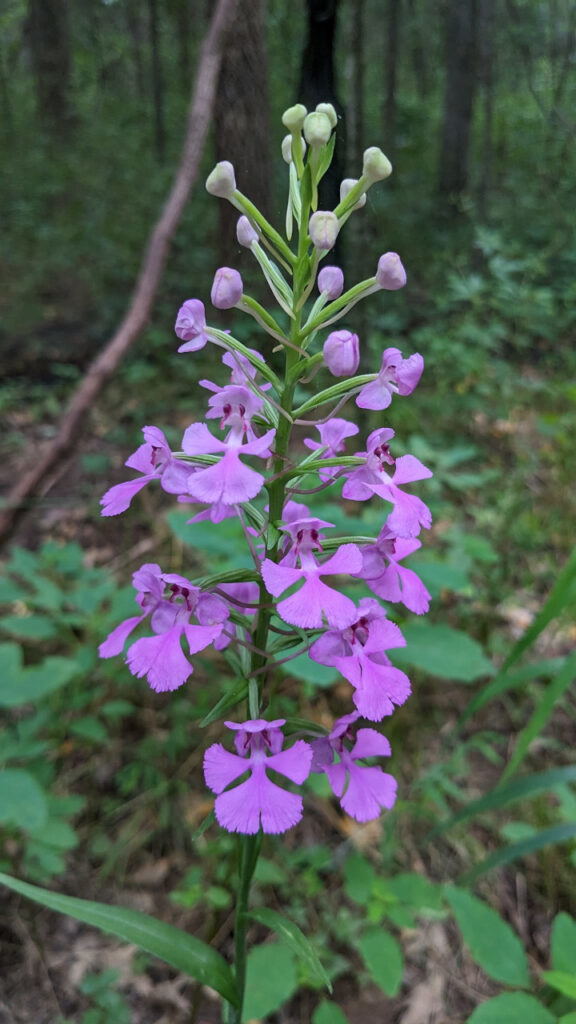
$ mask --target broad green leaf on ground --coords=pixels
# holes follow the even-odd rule
[[[473,958],[486,973],[493,979],[513,986],[528,987],[530,983],[527,958],[522,943],[510,926],[498,914],[494,909],[465,890],[450,886],[446,886],[445,893],[465,942]]]
[[[559,1018],[558,1024],[576,1024],[576,1012],[571,1012],[565,1015]]]
[[[353,852],[346,860],[344,868],[345,892],[348,897],[361,905],[365,905],[370,901],[377,876],[374,868],[369,861],[358,852]]]
[[[251,911],[249,916],[277,933],[286,943],[306,966],[310,974],[332,991],[330,979],[322,965],[314,948],[299,927],[287,918],[273,910],[268,908],[260,907]]]
[[[542,973],[542,978],[545,982],[563,995],[573,1000],[576,1000],[576,975],[559,971],[546,971]]]
[[[20,769],[8,769],[0,771],[0,823],[11,825],[29,831],[41,828],[47,820],[48,814],[48,807],[44,792],[34,777],[27,771]]]
[[[216,950],[188,933],[145,914],[128,909],[67,896],[25,883],[4,874],[0,873],[0,883],[17,892],[55,911],[66,914],[135,945],[157,957],[196,980],[213,988],[233,1005],[237,1004],[236,988],[232,972],[225,960]]]
[[[444,908],[442,892],[442,887],[431,881],[423,875],[416,873],[403,873],[386,880],[386,887],[390,893],[396,897],[399,901],[408,905],[417,913],[425,914],[428,910],[437,913],[442,913]]]
[[[302,680],[315,686],[322,687],[326,687],[330,686],[335,682],[339,675],[338,671],[332,667],[322,665],[312,660],[307,652],[298,656],[285,664],[281,668],[282,672],[287,676]]]
[[[242,1018],[243,1022],[265,1019],[281,1007],[296,992],[298,985],[298,976],[292,951],[283,943],[274,942],[258,946],[252,949],[247,958],[247,968],[245,997]]]
[[[398,992],[402,981],[404,961],[402,951],[396,940],[386,931],[380,927],[366,931],[359,939],[358,948],[365,965],[376,984],[390,997],[394,997]]]
[[[402,627],[407,646],[393,651],[391,655],[394,663],[402,667],[413,666],[443,678],[468,683],[480,677],[492,674],[493,666],[485,656],[480,645],[465,633],[442,624],[434,624],[415,622]]]
[[[518,736],[512,756],[502,776],[502,782],[515,772],[522,762],[532,742],[540,735],[555,707],[575,680],[576,676],[576,654],[569,658],[564,667],[548,685],[538,700],[536,707],[528,723]]]
[[[538,832],[534,835],[496,851],[487,858],[466,872],[460,880],[464,884],[470,884],[483,875],[496,868],[512,862],[548,846],[566,842],[576,837],[576,821],[557,825]]]
[[[504,993],[491,999],[477,1007],[468,1019],[467,1024],[555,1024],[555,1017],[532,996],[519,992],[514,993]]]
[[[40,663],[31,667],[22,667],[21,650],[16,643],[0,644],[0,707],[16,707],[38,699],[58,689],[70,681],[78,671],[78,666],[70,659],[62,657],[47,657]]]
[[[318,1005],[313,1014],[311,1024],[348,1024],[347,1019],[342,1011],[335,1003],[325,1000]]]
[[[551,790],[558,786],[572,782],[576,782],[576,765],[570,765],[543,772],[529,774],[506,785],[499,785],[486,795],[465,805],[457,813],[438,825],[430,835],[434,836],[440,834],[459,823],[484,812],[500,808],[519,800],[531,798],[541,792]]]
[[[551,941],[551,961],[554,971],[567,972],[576,975],[576,920],[567,913],[561,912],[555,917],[552,928]]]
[[[52,638],[57,631],[56,626],[52,620],[45,616],[41,615],[31,615],[25,616],[11,615],[9,616],[3,616],[0,622],[1,628],[6,632],[26,640],[44,640]]]

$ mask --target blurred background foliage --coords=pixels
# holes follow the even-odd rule
[[[280,226],[284,219],[286,175],[280,152],[281,112],[294,102],[333,101],[338,108],[338,175],[357,176],[364,146],[379,144],[392,159],[394,172],[350,221],[337,251],[349,284],[372,274],[379,254],[397,250],[409,272],[405,291],[378,295],[355,313],[366,368],[387,344],[424,354],[427,370],[415,396],[392,407],[397,443],[429,464],[436,475],[421,492],[433,509],[435,527],[412,562],[435,598],[428,621],[400,620],[409,645],[397,658],[412,673],[415,695],[388,726],[403,798],[379,828],[356,828],[338,813],[319,782],[308,795],[314,813],[294,844],[270,844],[257,876],[259,900],[284,906],[320,951],[351,1022],[372,1011],[361,999],[371,984],[381,991],[380,1014],[394,1014],[407,954],[413,984],[430,985],[429,953],[443,978],[440,1020],[461,1021],[501,983],[525,988],[525,961],[516,948],[508,976],[469,937],[485,928],[490,947],[500,927],[444,882],[489,877],[479,891],[520,934],[533,962],[546,967],[551,940],[553,974],[576,975],[576,965],[558,952],[575,922],[557,911],[575,911],[576,794],[571,760],[576,712],[572,687],[575,632],[574,487],[576,272],[575,198],[576,7],[567,0],[244,0],[229,34],[205,170],[217,159],[232,159],[240,186]],[[139,442],[142,423],[158,422],[173,443],[205,406],[195,382],[216,372],[211,351],[176,359],[172,325],[178,305],[191,295],[206,299],[218,263],[240,268],[249,288],[260,288],[247,252],[237,246],[230,209],[196,187],[179,228],[150,322],[89,418],[78,454],[19,532],[2,568],[0,659],[0,867],[42,884],[63,875],[72,892],[129,900],[131,879],[157,912],[225,945],[236,857],[229,837],[201,827],[210,808],[199,771],[207,734],[199,725],[227,686],[224,664],[200,657],[192,685],[165,699],[152,695],[118,663],[97,661],[96,645],[133,604],[128,574],[145,559],[191,575],[236,566],[240,539],[232,522],[189,528],[160,494],[144,494],[122,521],[99,523],[96,500],[109,484],[124,478],[123,461]],[[197,0],[5,0],[0,11],[0,302],[2,481],[8,488],[41,441],[52,436],[66,397],[123,315],[143,251],[177,164],[198,54],[213,5]],[[116,985],[130,993],[132,1020],[152,1021],[139,977],[150,966],[141,958],[128,979],[96,957],[73,980],[58,974],[59,1004],[42,1020],[121,1021],[131,1012]],[[292,1005],[295,1020],[342,1024],[344,1018],[282,944],[263,943],[253,960],[252,978],[273,977],[268,994],[252,982],[249,1006],[255,1018]],[[289,716],[302,699],[308,715],[323,721],[348,708],[349,688],[305,658],[286,666],[278,708]],[[552,1022],[575,1010],[567,981],[537,976],[534,997],[516,991],[518,1021]],[[374,509],[337,506],[330,492],[314,507],[345,533],[369,532],[380,525]],[[474,1018],[480,1024],[502,1024],[502,1003]],[[423,917],[428,922],[406,955],[404,936]],[[258,344],[250,325],[236,319],[233,329],[244,342]],[[24,999],[5,981],[4,998]],[[15,953],[15,978],[27,977]],[[460,985],[450,972],[458,956]]]

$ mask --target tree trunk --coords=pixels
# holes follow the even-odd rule
[[[410,48],[416,88],[420,99],[424,100],[428,97],[430,89],[430,75],[428,57],[422,38],[422,30],[419,20],[419,16],[416,6],[415,0],[407,0],[407,4],[410,21],[410,37],[411,43]]]
[[[447,47],[447,64],[438,187],[441,194],[454,201],[465,189],[468,182],[468,159],[470,132],[477,81],[477,54],[478,0],[451,0],[448,18]]]
[[[488,221],[488,207],[492,176],[493,142],[494,84],[494,54],[493,49],[495,4],[495,0],[480,0],[480,9],[481,81],[483,92],[482,150],[480,174],[478,188],[478,210],[481,221]]]
[[[150,49],[151,53],[151,69],[154,116],[154,136],[156,152],[159,161],[163,162],[165,154],[166,135],[165,126],[164,93],[164,87],[158,15],[158,0],[148,0]]]
[[[71,89],[71,71],[72,65],[67,0],[28,0],[28,14],[27,31],[30,49],[38,116],[42,126],[52,134],[65,132],[72,122]]]
[[[124,7],[127,30],[129,35],[134,73],[135,90],[139,98],[144,101],[146,94],[146,80],[142,48],[145,35],[142,24],[139,7],[131,0]]]
[[[266,0],[239,0],[234,17],[227,32],[224,55],[219,78],[215,109],[216,155],[218,160],[228,160],[234,165],[239,189],[244,190],[265,215],[269,214],[271,174],[269,143],[269,99],[265,21]],[[220,229],[219,236],[220,258],[224,264],[229,263],[237,249],[235,230],[238,214],[229,202],[220,202],[219,207]]]
[[[388,0],[385,84],[384,127],[385,150],[388,156],[392,157],[395,147],[396,119],[396,95],[400,34],[401,0]]]
[[[340,116],[337,128],[337,141],[332,165],[320,184],[319,195],[320,209],[333,209],[339,201],[339,186],[343,176],[343,155],[346,151],[346,126],[344,120],[344,109],[337,96],[334,66],[334,49],[337,20],[338,0],[307,0],[308,16],[308,38],[303,55],[299,94],[298,99],[312,111],[319,102],[331,102]]]
[[[364,147],[364,77],[365,59],[364,52],[365,0],[354,0],[352,11],[352,29],[350,43],[350,54],[352,66],[350,80],[351,87],[348,106],[347,141],[347,163],[350,168],[357,167]]]

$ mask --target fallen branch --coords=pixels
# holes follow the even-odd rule
[[[32,499],[51,470],[76,444],[80,436],[79,425],[96,398],[148,321],[172,240],[197,177],[214,104],[225,34],[238,0],[219,0],[202,47],[188,118],[186,135],[180,165],[161,214],[150,236],[128,310],[116,332],[91,365],[73,395],[54,439],[48,443],[32,469],[23,475],[7,497],[6,506],[0,514],[0,542],[7,539],[19,519],[28,509]]]

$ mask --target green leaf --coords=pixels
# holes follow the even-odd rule
[[[4,616],[0,621],[0,625],[3,630],[24,639],[37,640],[45,640],[54,636],[56,632],[55,624],[47,617],[40,615],[34,615],[24,616],[12,615],[10,616]]]
[[[515,772],[523,760],[532,742],[540,735],[556,705],[561,699],[576,677],[576,655],[572,655],[566,663],[563,669],[552,681],[547,687],[538,702],[534,712],[525,728],[521,731],[517,739],[512,756],[502,776],[502,782]]]
[[[0,707],[16,707],[39,699],[66,684],[78,671],[78,666],[71,659],[60,657],[49,657],[39,664],[28,668],[22,668],[21,651],[17,644],[0,644]]]
[[[394,997],[399,990],[402,980],[404,962],[401,948],[394,938],[382,928],[375,928],[367,931],[359,938],[358,948],[364,963],[376,984],[390,997]]]
[[[232,971],[222,956],[207,944],[183,931],[149,916],[136,911],[63,895],[20,881],[4,874],[0,874],[0,882],[9,888],[55,911],[66,914],[133,944],[158,957],[178,970],[213,988],[233,1005],[237,1005],[237,994]]]
[[[470,953],[476,961],[491,978],[506,984],[522,987],[529,987],[530,980],[526,955],[520,940],[513,930],[498,914],[494,909],[465,890],[448,885],[444,891]]]
[[[84,716],[70,726],[70,732],[74,735],[93,743],[105,743],[108,739],[108,732],[102,722],[94,716]]]
[[[247,959],[247,970],[245,996],[242,1018],[243,1022],[264,1019],[275,1011],[294,994],[298,986],[297,972],[292,951],[282,943],[273,942],[253,948]]]
[[[527,775],[504,786],[497,786],[485,796],[469,803],[454,815],[444,822],[440,823],[430,834],[430,838],[440,834],[457,824],[484,812],[498,809],[516,801],[530,798],[541,792],[569,782],[576,781],[576,766],[567,766],[560,768]]]
[[[443,910],[442,888],[421,874],[415,873],[403,873],[386,880],[386,888],[398,901],[408,905],[418,912],[430,910],[440,914]]]
[[[407,646],[393,652],[393,662],[401,667],[413,666],[444,679],[455,680],[468,683],[493,672],[493,666],[484,655],[481,646],[465,633],[442,624],[410,623],[402,629]]]
[[[44,791],[33,776],[27,771],[20,769],[7,769],[0,771],[0,822],[30,831],[39,828],[45,824],[48,814],[48,809]]]
[[[545,678],[550,677],[562,669],[567,659],[563,657],[548,659],[543,659],[510,672],[500,672],[484,687],[472,699],[465,712],[458,723],[461,728],[475,712],[493,699],[497,698],[512,689],[523,686],[527,682],[540,677]]]
[[[522,656],[524,652],[530,647],[550,622],[560,614],[572,599],[573,584],[576,579],[576,546],[575,546],[566,564],[559,574],[547,600],[529,627],[515,645],[502,666],[503,673]]]
[[[558,825],[538,832],[534,835],[496,851],[480,863],[464,874],[460,881],[465,884],[469,884],[495,868],[512,862],[522,857],[542,849],[547,846],[565,842],[576,837],[576,822],[571,822]]]
[[[319,959],[315,950],[307,938],[298,926],[282,915],[271,909],[261,907],[251,911],[250,917],[274,931],[283,938],[296,955],[306,966],[311,975],[325,985],[331,993],[332,986],[329,978]]]
[[[331,686],[339,676],[338,671],[332,667],[322,665],[312,660],[307,652],[299,655],[281,667],[283,674],[292,678],[300,679],[307,683],[321,688]]]
[[[313,1014],[311,1024],[348,1024],[348,1021],[340,1008],[334,1003],[324,999],[315,1010]]]
[[[247,696],[248,690],[248,682],[242,679],[238,684],[229,691],[225,693],[203,719],[200,723],[200,727],[205,727],[211,724],[220,718],[223,712],[236,705],[242,701]]]
[[[543,980],[549,985],[562,994],[572,999],[576,999],[576,975],[558,971],[543,971],[542,976]]]
[[[370,901],[377,876],[374,867],[360,853],[354,852],[347,858],[344,869],[345,889],[346,895],[355,902],[365,906]]]
[[[559,1018],[558,1024],[576,1024],[576,1012],[571,1012]]]
[[[515,993],[504,993],[491,999],[477,1007],[469,1018],[467,1024],[555,1024],[555,1017],[533,997],[524,993],[517,992]]]
[[[551,941],[551,962],[555,971],[565,972],[576,974],[576,921],[569,914],[562,912],[555,917],[552,928]]]

